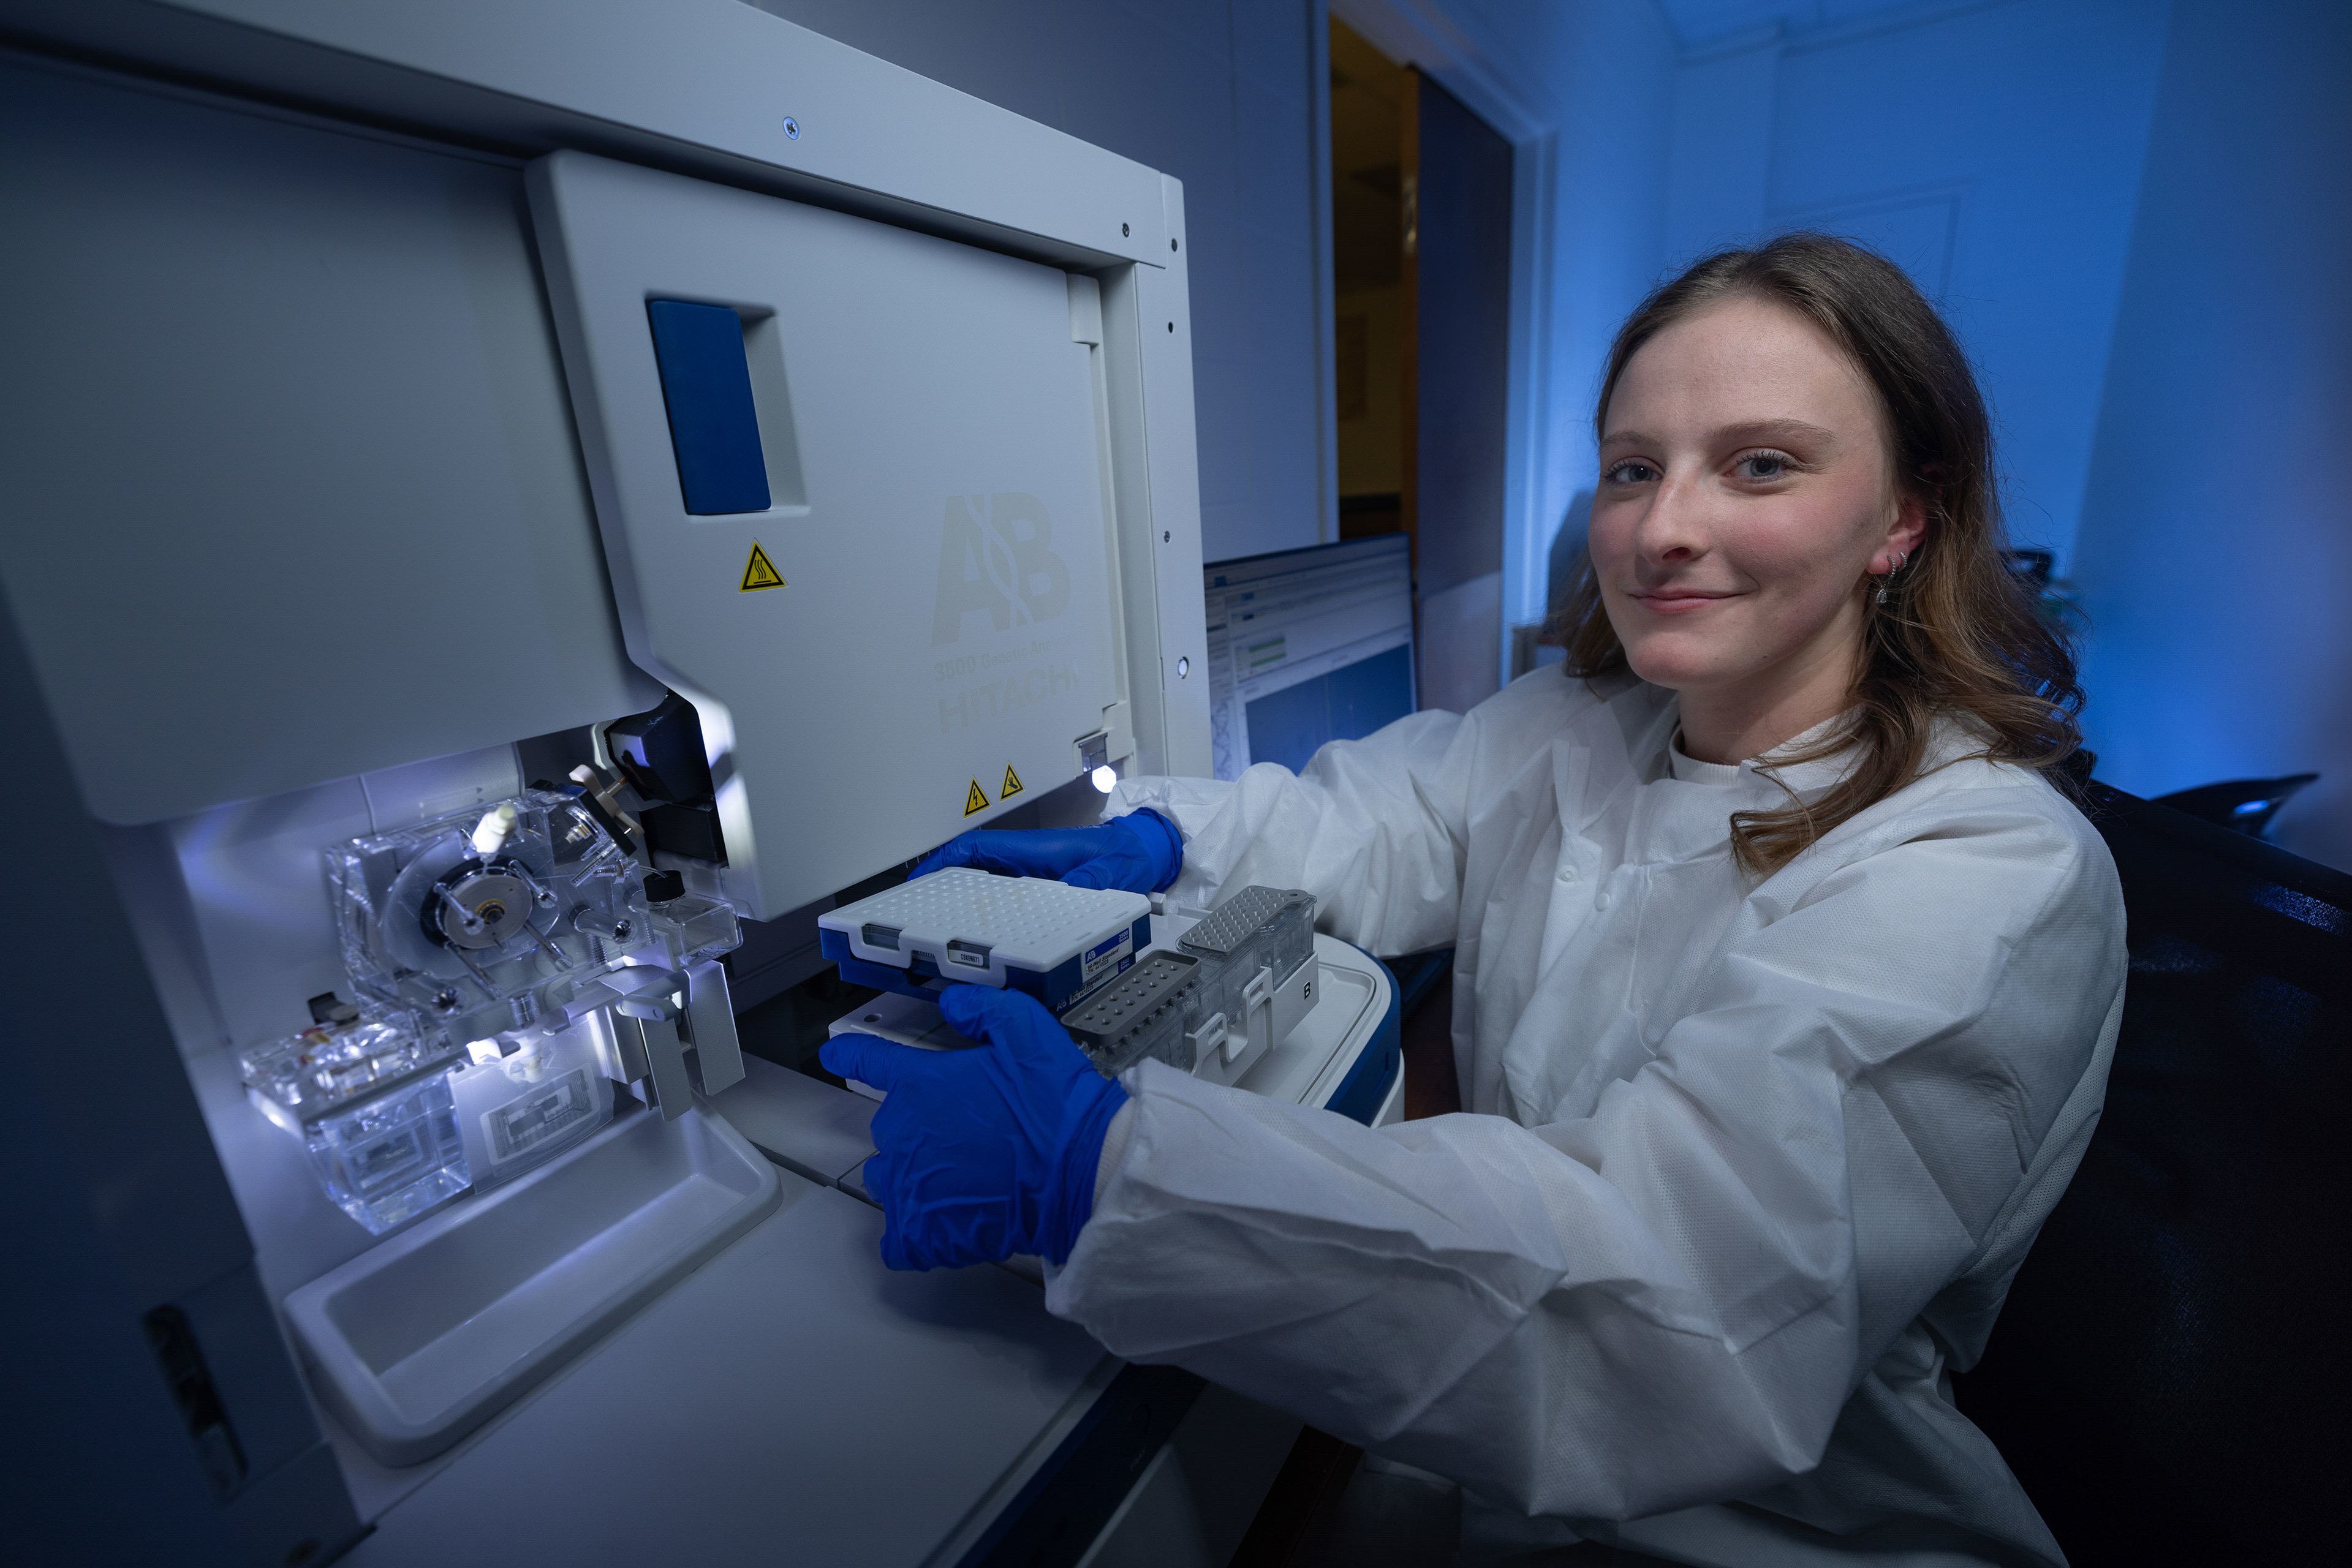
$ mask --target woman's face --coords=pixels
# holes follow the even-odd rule
[[[1922,528],[1919,507],[1899,497],[1892,481],[1882,415],[1874,389],[1831,339],[1802,317],[1775,303],[1738,296],[1710,305],[1658,332],[1628,363],[1607,406],[1589,543],[1605,611],[1638,676],[1682,693],[1772,703],[1784,689],[1834,683],[1840,707],[1861,650],[1864,576],[1887,570],[1897,550],[1916,551]]]

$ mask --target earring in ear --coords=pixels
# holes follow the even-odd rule
[[[1896,573],[1900,571],[1907,560],[1907,553],[1897,550],[1894,562],[1882,578],[1875,595],[1875,604],[1883,608],[1888,601],[1889,587]]]

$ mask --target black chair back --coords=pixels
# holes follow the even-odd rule
[[[2320,778],[2315,771],[2273,779],[2231,780],[2158,796],[2154,802],[2257,838],[2266,837],[2270,822],[2287,801]]]
[[[2116,860],[2127,910],[2131,971],[2105,1113],[2078,1174],[2021,1268],[1979,1367],[1955,1381],[1959,1406],[1995,1439],[2076,1567],[2190,1562],[2317,1564],[2352,1562],[2346,1485],[2352,1465],[2347,1257],[2352,1126],[2352,879],[2259,841],[2095,783],[2087,807]]]

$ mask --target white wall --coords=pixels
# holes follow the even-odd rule
[[[1975,360],[1996,419],[2011,534],[2055,549],[2088,611],[2085,727],[2104,779],[2147,795],[2218,780],[2319,769],[2323,782],[2283,811],[2272,836],[2298,853],[2352,868],[2352,520],[2343,447],[2352,423],[2352,8],[2333,0],[2042,0],[1895,3],[1823,25],[1830,6],[1768,5],[1792,19],[1713,42],[1674,33],[1662,8],[1612,0],[1539,7],[1497,0],[1348,0],[1443,13],[1479,57],[1522,58],[1553,97],[1559,150],[1549,283],[1552,319],[1536,379],[1547,396],[1537,500],[1514,518],[1531,562],[1593,470],[1585,419],[1609,334],[1643,287],[1711,248],[1801,224],[1854,235],[1895,255],[1939,301]],[[1544,574],[1529,568],[1511,585],[1510,619],[1534,617]],[[1673,0],[1675,16],[1755,18],[1756,5]]]
[[[2177,0],[2090,473],[2076,570],[2091,621],[2086,722],[2103,779],[2146,795],[2229,779],[2320,770],[2322,781],[2281,811],[2271,836],[2294,852],[2352,871],[2352,24],[2342,0],[2273,0],[2252,12],[2242,0]]]
[[[1713,247],[1802,225],[1853,235],[1891,254],[1943,308],[1974,360],[1996,419],[2011,531],[2019,542],[2052,547],[2067,570],[2078,524],[2163,47],[2166,0],[2018,0],[1948,14],[1785,32],[1686,61],[1678,72],[1665,267],[1670,272]]]
[[[1655,6],[1620,4],[1532,8],[1496,0],[1452,0],[1451,14],[1497,33],[1550,82],[1562,109],[1540,486],[1526,511],[1512,619],[1540,614],[1554,531],[1595,473],[1587,420],[1611,334],[1645,289],[1708,250],[1800,225],[1848,234],[1893,254],[1945,308],[1977,363],[2000,429],[2007,504],[2015,537],[2057,549],[2064,571],[2074,543],[2163,43],[2165,0],[2023,0],[1963,8],[1907,6],[1829,26],[1757,27],[1728,43],[1688,45]]]
[[[1329,268],[1318,222],[1322,8],[1310,0],[757,0],[762,8],[822,34],[1178,177],[1185,184],[1204,556],[1209,559],[1306,545],[1337,536],[1325,293],[1317,285]]]

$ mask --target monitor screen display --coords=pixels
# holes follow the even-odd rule
[[[1204,570],[1214,768],[1218,778],[1231,780],[1254,763],[1272,761],[1297,770],[1328,740],[1360,738],[1415,709],[1409,539],[1392,534],[1209,564]]]

